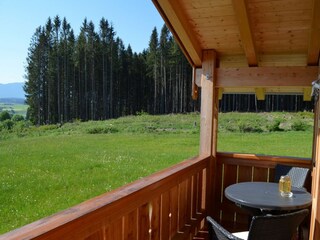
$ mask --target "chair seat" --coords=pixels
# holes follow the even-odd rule
[[[242,232],[238,232],[232,233],[233,235],[244,240],[247,240],[249,231],[244,231]]]

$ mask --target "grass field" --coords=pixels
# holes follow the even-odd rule
[[[0,132],[5,137],[0,137],[0,234],[67,208],[88,199],[174,164],[197,154],[199,141],[199,114],[187,114],[182,115],[151,116],[147,115],[125,117],[115,120],[82,123],[78,122],[65,124],[61,127],[55,125],[23,128]],[[220,119],[218,151],[229,151],[307,157],[311,157],[312,132],[310,126],[311,116],[302,114],[292,115],[278,113],[274,115],[253,117],[249,114],[221,114]],[[277,123],[279,118],[291,120],[289,121],[280,120],[282,127],[288,130],[273,131],[275,118]],[[300,121],[299,126],[305,126],[304,131],[293,131],[291,126]],[[257,127],[253,127],[254,123],[265,119],[269,120]]]
[[[0,102],[0,110],[4,111],[8,111],[11,115],[17,114],[21,115],[25,117],[27,112],[28,105],[24,104],[10,103],[6,103]]]
[[[283,132],[261,133],[223,133],[219,134],[218,147],[218,151],[227,152],[252,153],[259,154],[271,155],[286,156],[293,156],[307,158],[311,158],[312,150],[312,131],[296,131],[294,132]]]

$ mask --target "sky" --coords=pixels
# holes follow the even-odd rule
[[[117,35],[124,43],[127,48],[129,43],[133,51],[138,53],[147,48],[153,28],[156,27],[159,33],[164,23],[160,15],[157,11],[151,0],[0,0],[0,21],[1,25],[0,32],[0,84],[18,82],[24,82],[26,60],[31,39],[37,27],[44,26],[49,16],[53,19],[57,14],[62,20],[64,16],[70,24],[76,35],[78,35],[80,28],[85,17],[95,25],[95,29],[98,33],[100,19],[103,17],[113,24],[115,30]]]

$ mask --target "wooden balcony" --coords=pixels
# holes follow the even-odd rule
[[[205,228],[205,215],[210,214],[221,221],[229,229],[241,230],[246,228],[248,216],[232,203],[224,198],[223,190],[231,184],[244,181],[273,181],[275,164],[280,163],[311,168],[311,160],[307,159],[227,153],[218,153],[216,159],[211,157],[197,157],[190,159],[164,170],[113,191],[97,197],[49,217],[45,218],[3,235],[0,239],[87,239],[143,239],[207,239]]]
[[[206,239],[205,216],[211,215],[229,229],[241,230],[247,227],[248,215],[224,197],[224,189],[231,184],[244,181],[272,181],[274,176],[274,167],[278,163],[312,168],[312,202],[309,239],[316,240],[320,239],[320,106],[320,100],[315,102],[315,114],[313,152],[314,165],[310,159],[226,153],[217,153],[218,105],[221,94],[231,92],[246,93],[251,92],[256,94],[258,100],[263,100],[266,93],[296,93],[303,94],[305,101],[310,100],[311,84],[318,77],[320,50],[319,33],[320,0],[310,1],[278,1],[213,1],[199,0],[189,1],[151,0],[165,21],[194,69],[193,80],[193,97],[197,98],[200,87],[201,91],[200,141],[199,156],[188,160],[111,192],[87,201],[81,204],[3,235],[0,239],[116,239]],[[261,32],[261,25],[263,21],[267,31]],[[296,14],[303,9],[305,14]],[[268,14],[259,14],[267,10]]]

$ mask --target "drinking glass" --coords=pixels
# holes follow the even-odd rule
[[[286,175],[285,176],[281,176],[279,182],[279,189],[281,196],[286,197],[292,197],[293,193],[292,195],[291,188],[291,180],[290,176]]]

